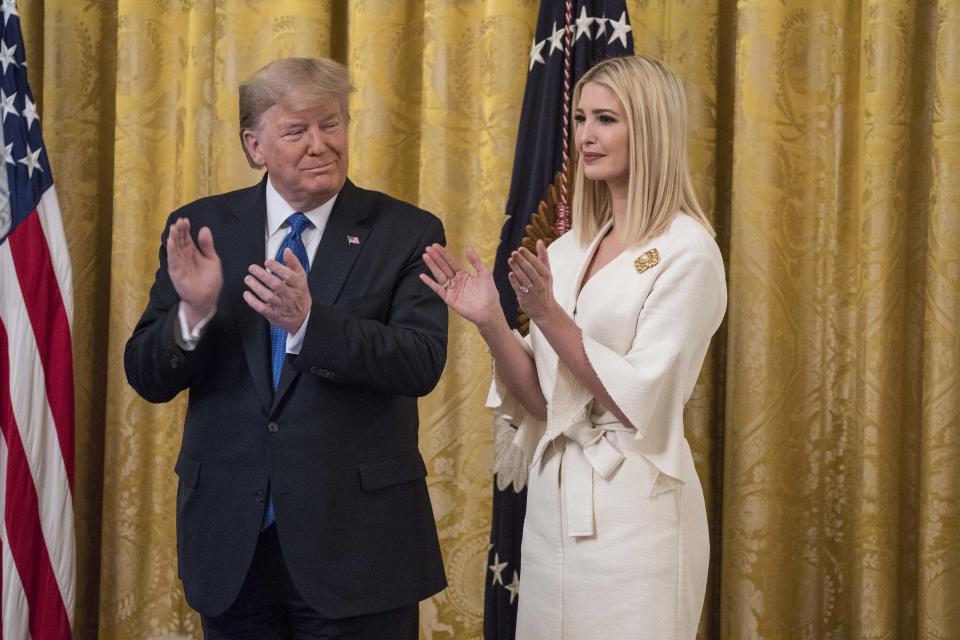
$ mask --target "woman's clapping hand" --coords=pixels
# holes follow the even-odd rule
[[[479,326],[483,326],[502,317],[499,296],[491,271],[486,267],[472,248],[467,248],[467,259],[474,269],[473,274],[461,266],[441,244],[434,244],[427,247],[423,258],[432,275],[421,274],[420,279],[435,292],[451,308],[467,320]]]

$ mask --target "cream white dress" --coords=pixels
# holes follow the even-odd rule
[[[716,243],[704,227],[688,215],[679,214],[664,234],[613,259],[581,286],[582,278],[609,224],[584,248],[570,232],[549,247],[555,297],[581,328],[586,355],[609,394],[633,427],[627,428],[597,402],[562,363],[534,324],[523,344],[534,356],[540,384],[549,404],[546,424],[528,416],[495,375],[487,405],[518,428],[513,443],[529,460],[527,510],[522,540],[517,631],[518,640],[694,639],[705,594],[709,554],[709,542],[703,493],[683,431],[683,410],[698,377],[709,343],[726,310],[726,289],[722,259]]]

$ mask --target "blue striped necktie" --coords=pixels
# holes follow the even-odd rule
[[[283,256],[285,249],[290,248],[308,274],[310,270],[310,264],[306,249],[301,237],[302,230],[312,226],[307,216],[299,212],[295,212],[288,217],[286,221],[290,225],[290,230],[282,240],[275,259],[283,265]],[[272,384],[275,392],[278,387],[284,362],[286,357],[286,342],[288,333],[284,328],[270,325],[272,376]],[[275,516],[272,495],[268,495],[268,501],[261,528],[265,529],[275,522]]]

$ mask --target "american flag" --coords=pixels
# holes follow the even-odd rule
[[[23,39],[15,0],[3,0],[0,33],[0,118],[3,127],[0,143],[5,171],[0,172],[0,428],[0,512],[3,518],[0,528],[0,597],[0,638],[7,640],[71,639],[70,623],[75,599],[75,558],[72,492],[74,473],[74,408],[71,329],[73,301],[70,264],[59,206],[43,141],[35,102],[28,86]]]
[[[569,98],[576,82],[586,70],[604,58],[633,54],[633,38],[624,0],[542,0],[528,63],[528,73],[517,141],[510,192],[494,270],[494,275],[507,319],[515,327],[518,312],[516,296],[507,279],[507,259],[527,234],[526,228],[563,163],[562,132],[570,126],[569,118],[573,105],[564,112],[564,58],[568,32],[571,45],[569,65]],[[484,640],[510,640],[514,638],[521,579],[520,547],[526,504],[525,478],[504,477],[508,471],[498,470],[494,489],[491,540],[485,589]],[[502,438],[497,434],[497,455],[499,459]]]

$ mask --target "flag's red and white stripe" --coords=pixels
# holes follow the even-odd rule
[[[18,225],[0,246],[0,425],[3,434],[0,444],[0,512],[3,518],[0,530],[0,593],[2,597],[0,628],[4,640],[68,639],[75,598],[75,556],[72,496],[74,449],[74,411],[70,321],[73,303],[70,265],[56,193],[52,185],[43,195],[36,211]]]

